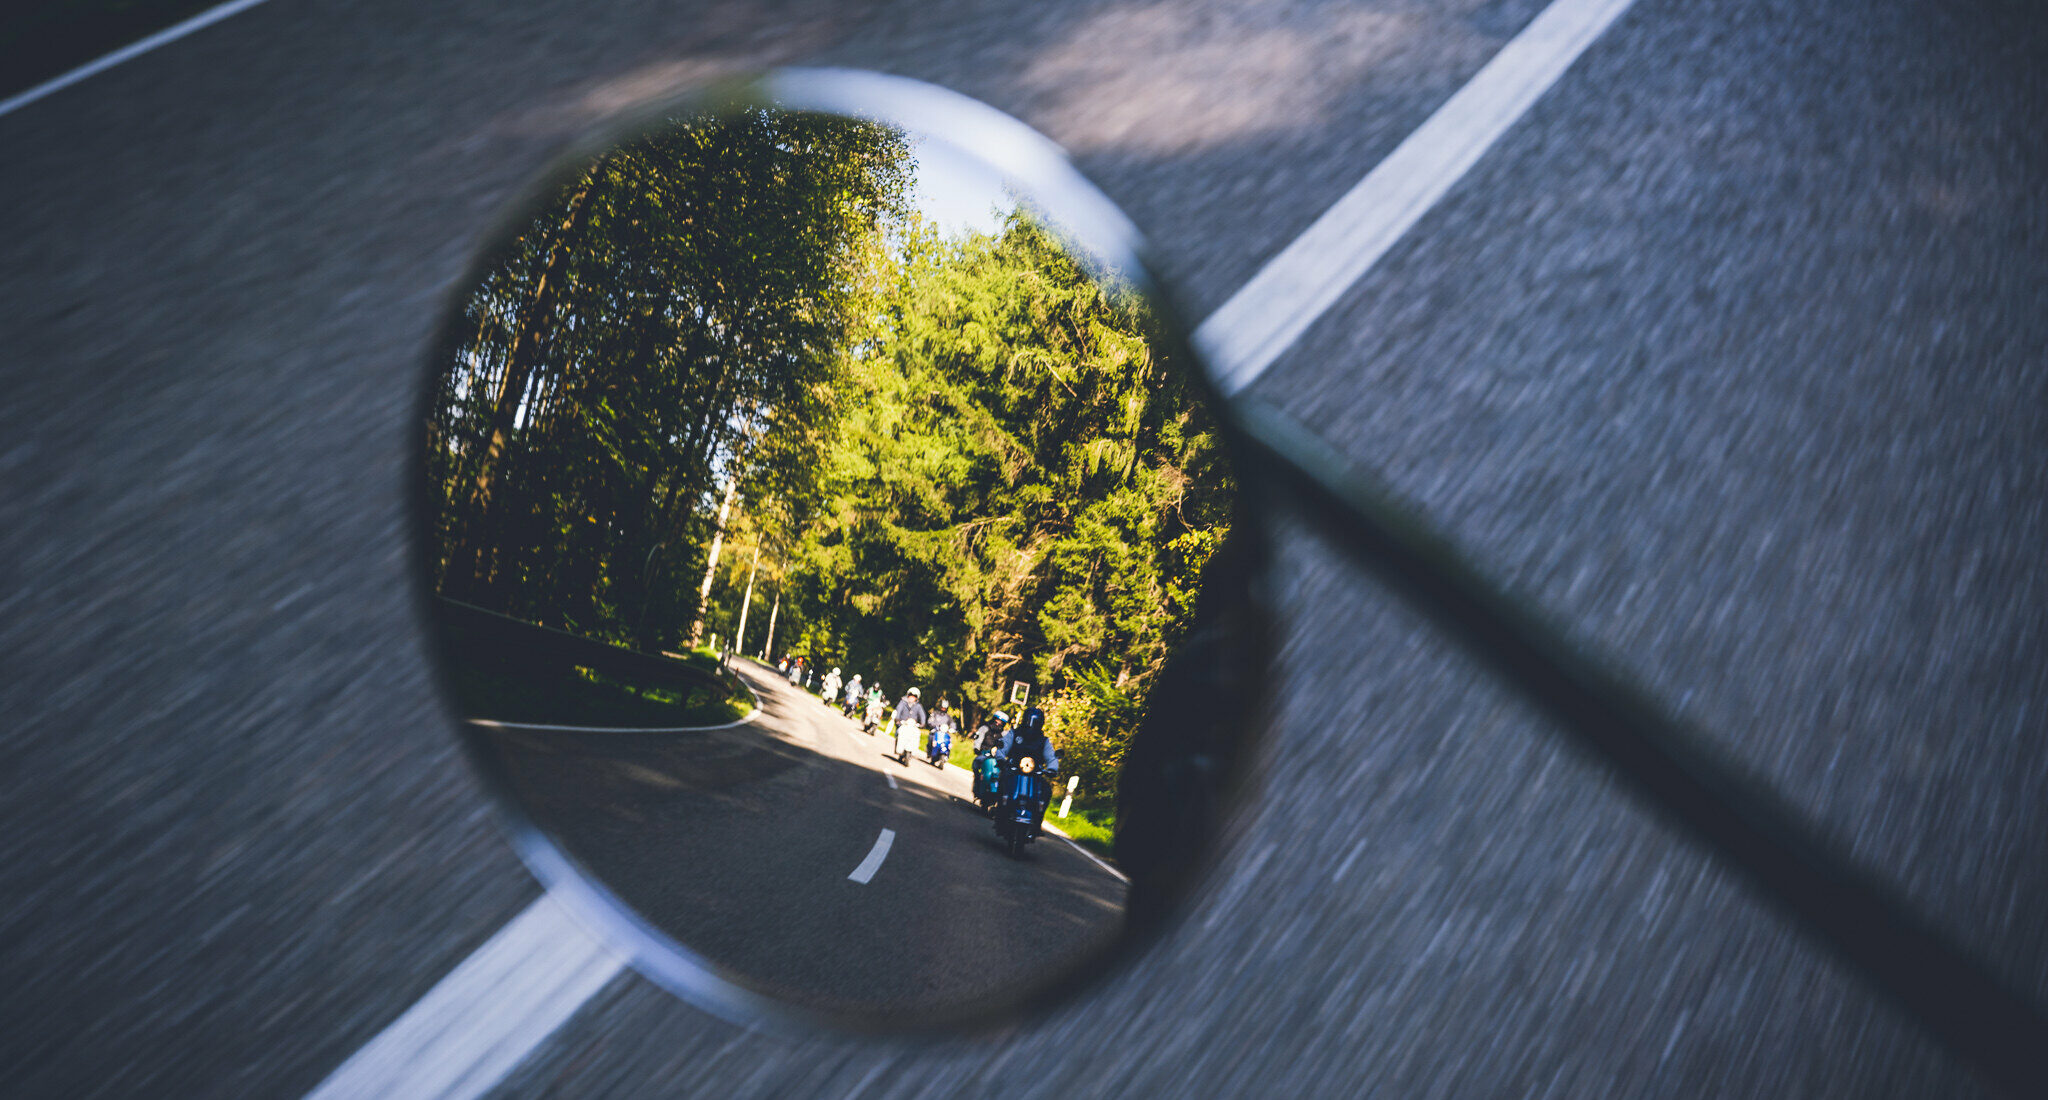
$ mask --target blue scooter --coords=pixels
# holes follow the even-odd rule
[[[973,798],[978,808],[986,815],[993,817],[1000,802],[999,785],[1001,774],[1001,764],[994,758],[992,746],[985,746],[977,751],[973,761]]]
[[[993,816],[995,832],[1012,858],[1020,858],[1023,846],[1036,838],[1051,794],[1050,782],[1040,773],[1039,762],[1035,757],[1027,755],[1018,758],[1002,777],[1002,799]]]

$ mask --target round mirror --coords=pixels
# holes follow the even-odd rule
[[[1100,973],[1166,913],[1199,867],[1248,722],[1261,651],[1232,443],[1207,383],[1140,266],[1125,222],[1038,136],[984,106],[894,77],[791,71],[687,101],[570,161],[523,203],[455,299],[431,368],[420,463],[419,558],[439,655],[472,758],[507,804],[524,854],[549,885],[579,896],[649,973],[712,1008],[876,1028],[978,1023]]]

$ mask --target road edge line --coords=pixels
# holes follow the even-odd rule
[[[1127,884],[1131,881],[1128,876],[1079,844],[1073,838],[1055,829],[1053,833],[1075,850],[1110,874]]]
[[[440,980],[435,986],[306,1094],[308,1100],[351,1100],[363,1097],[433,1097],[437,1100],[474,1100],[495,1086],[627,966],[625,960],[587,932],[552,894],[543,894]]]
[[[732,722],[709,726],[671,727],[591,727],[530,723],[474,718],[462,719],[468,724],[503,729],[543,730],[565,732],[650,734],[659,733],[707,732],[733,728],[753,721],[762,712],[761,698],[746,678],[735,673],[735,677],[749,692],[754,701],[754,706],[747,714]]]
[[[1251,279],[1196,327],[1191,340],[1207,361],[1219,389],[1233,396],[1255,381],[1385,255],[1554,84],[1635,0],[1553,0],[1426,120],[1352,188],[1271,259]]]
[[[68,87],[262,3],[267,0],[231,0],[87,62],[4,100],[0,100],[0,118]]]

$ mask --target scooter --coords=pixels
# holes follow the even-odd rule
[[[975,804],[984,815],[993,817],[1000,802],[999,785],[1001,774],[1001,765],[994,757],[992,747],[982,747],[975,755],[972,767],[973,776],[972,787]]]
[[[928,762],[934,766],[943,769],[950,756],[952,747],[952,737],[950,728],[943,726],[936,726],[930,732],[926,755]]]
[[[1002,799],[993,816],[996,835],[1003,841],[1007,852],[1012,858],[1020,858],[1024,846],[1039,835],[1042,819],[1050,799],[1050,784],[1040,772],[1038,759],[1031,756],[1023,756],[1014,761],[1013,769],[1004,774]]]
[[[898,724],[895,736],[895,744],[896,754],[900,764],[906,767],[911,756],[919,751],[919,727],[912,721],[906,719]]]
[[[865,711],[865,717],[862,728],[864,733],[873,734],[882,724],[888,708],[886,703],[879,701],[867,703]]]

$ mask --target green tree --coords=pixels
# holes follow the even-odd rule
[[[761,110],[666,129],[597,160],[563,187],[508,250],[468,305],[469,337],[458,350],[427,424],[430,484],[437,497],[437,583],[443,595],[644,648],[674,643],[687,631],[724,481],[748,487],[747,507],[783,491],[787,457],[753,452],[790,422],[809,421],[838,364],[850,307],[883,226],[904,214],[909,164],[904,138],[889,128],[832,118]]]
[[[804,648],[841,656],[895,688],[918,682],[991,710],[1008,678],[1034,681],[1042,690],[1066,688],[1063,742],[1101,746],[1077,755],[1085,784],[1102,790],[1143,710],[1144,693],[1191,616],[1201,571],[1227,529],[1231,488],[1217,441],[1192,401],[1180,368],[1159,356],[1156,324],[1142,297],[1109,273],[1086,270],[1037,220],[1018,212],[999,233],[948,241],[915,224],[904,231],[892,279],[846,356],[845,384],[819,430],[829,437],[789,568]]]

